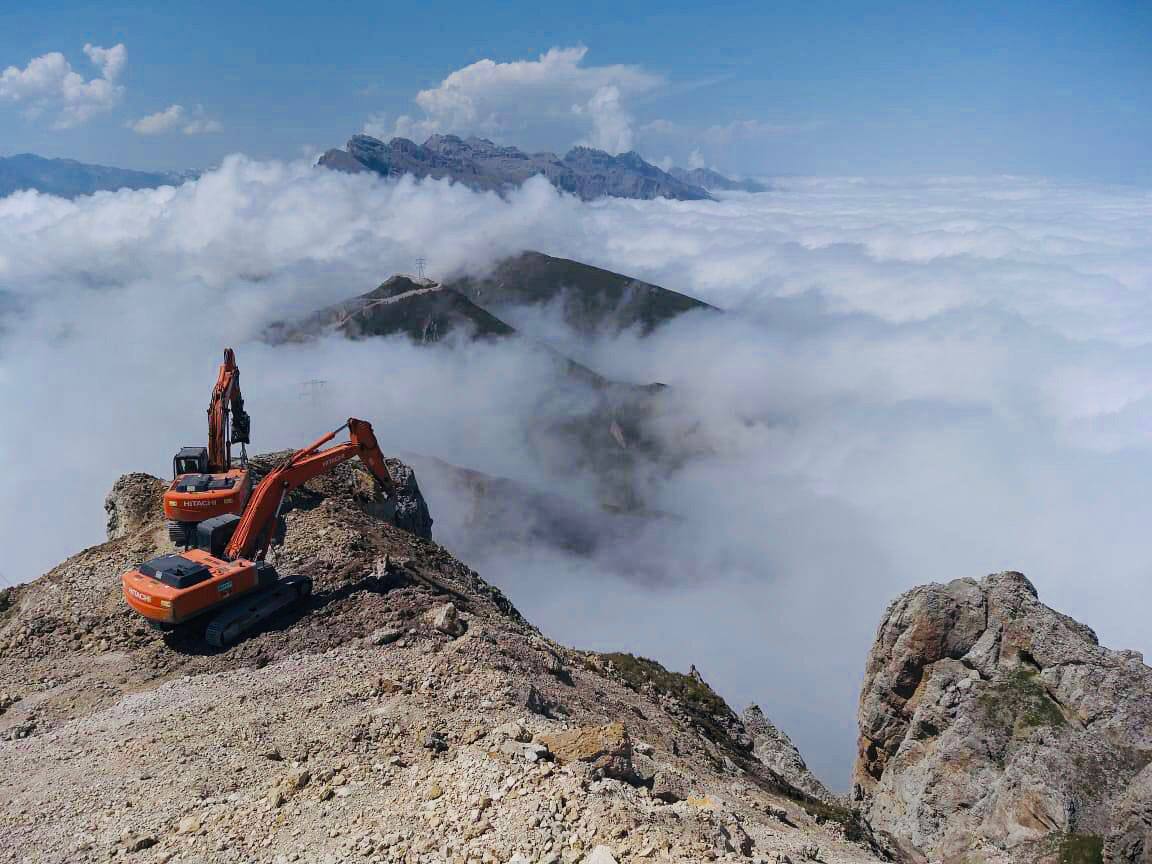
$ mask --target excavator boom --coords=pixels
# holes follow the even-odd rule
[[[311,479],[356,456],[361,458],[390,496],[394,493],[394,487],[370,424],[351,417],[346,425],[322,437],[310,445],[294,453],[281,465],[271,471],[255,489],[225,551],[225,557],[233,560],[239,558],[259,559],[264,556],[274,532],[276,519],[288,494]],[[349,441],[323,450],[319,449],[345,428],[349,431]]]

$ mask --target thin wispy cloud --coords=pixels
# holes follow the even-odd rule
[[[825,124],[816,120],[775,121],[747,118],[705,126],[695,126],[659,118],[639,125],[636,130],[637,145],[646,152],[676,152],[677,158],[669,157],[671,161],[685,164],[691,168],[719,166],[724,169],[730,160],[734,146],[767,145],[779,139],[810,133]]]
[[[203,107],[199,105],[189,111],[179,104],[173,104],[164,109],[131,122],[127,125],[137,134],[149,136],[160,135],[175,131],[179,131],[186,135],[195,135],[212,133],[222,131],[222,123],[207,116]]]

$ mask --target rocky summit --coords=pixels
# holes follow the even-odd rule
[[[130,612],[120,596],[119,575],[128,567],[171,549],[160,516],[161,480],[142,474],[127,475],[108,497],[109,541],[79,553],[32,583],[0,593],[0,829],[0,862],[262,862],[424,862],[607,864],[631,862],[869,862],[892,857],[852,809],[808,794],[773,766],[780,762],[703,680],[630,655],[586,652],[555,643],[525,620],[503,594],[429,538],[432,522],[411,469],[392,459],[388,466],[401,490],[394,502],[382,499],[368,472],[352,462],[296,491],[287,502],[285,542],[275,551],[275,566],[286,575],[310,575],[316,583],[309,605],[272,620],[267,628],[229,650],[209,649],[194,633],[156,634]]]
[[[272,342],[299,342],[337,331],[348,339],[362,339],[377,336],[403,335],[418,343],[432,343],[462,332],[468,338],[494,338],[514,334],[513,328],[473,303],[468,298],[431,280],[405,275],[394,275],[372,291],[319,310],[296,322],[276,322],[269,327],[265,337]]]
[[[462,139],[453,135],[433,135],[421,145],[402,137],[385,142],[368,135],[354,135],[343,149],[330,149],[320,157],[318,164],[329,169],[350,172],[370,171],[385,176],[412,175],[416,177],[447,178],[477,190],[502,192],[517,187],[532,176],[542,176],[559,189],[587,200],[608,196],[649,200],[659,198],[686,200],[709,200],[711,196],[707,190],[678,178],[647,162],[635,152],[616,155],[585,147],[575,147],[562,157],[548,152],[530,154],[512,146],[502,146],[481,138]]]
[[[913,859],[947,862],[1152,862],[1152,786],[1148,766],[1152,758],[1152,671],[1137,652],[1104,649],[1091,629],[1041,604],[1034,587],[1021,573],[1006,573],[920,587],[906,593],[889,606],[868,659],[859,710],[859,754],[855,768],[855,795],[874,827],[900,839]]]
[[[448,280],[445,285],[497,315],[510,315],[518,307],[553,306],[566,327],[583,336],[614,335],[631,328],[643,335],[649,335],[657,328],[687,313],[717,313],[719,309],[696,298],[628,276],[576,261],[529,250],[503,259],[482,275],[464,275]]]
[[[457,333],[470,338],[497,338],[514,334],[517,330],[504,319],[520,317],[517,312],[534,307],[553,308],[560,322],[580,336],[616,335],[629,328],[644,336],[686,313],[709,314],[721,311],[701,300],[628,276],[579,262],[529,250],[501,259],[479,275],[460,274],[441,281],[397,273],[371,291],[317,311],[296,322],[274,322],[266,336],[271,341],[302,341],[334,331],[352,339],[403,334],[420,343],[436,342]],[[539,333],[524,334],[539,339]]]
[[[119,574],[140,561],[172,550],[159,513],[164,482],[145,474],[124,475],[107,495],[108,541],[79,553],[32,583],[0,592],[0,837],[0,862],[375,862],[379,864],[625,864],[629,862],[931,862],[937,864],[1148,864],[1152,859],[1152,672],[1137,653],[1104,649],[1091,629],[1045,606],[1025,576],[1011,572],[914,588],[888,607],[867,662],[859,712],[860,744],[851,802],[836,796],[811,774],[791,741],[755,705],[738,716],[694,669],[685,675],[631,654],[589,652],[557,643],[528,623],[504,595],[431,539],[434,524],[412,468],[389,458],[398,494],[387,500],[367,470],[351,462],[293,492],[286,502],[286,533],[273,558],[280,572],[314,579],[313,597],[233,648],[209,649],[194,630],[159,635],[131,613],[120,596]],[[283,454],[254,458],[258,477]]]

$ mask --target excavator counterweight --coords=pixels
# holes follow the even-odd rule
[[[283,579],[264,558],[275,536],[287,494],[311,479],[331,471],[340,464],[358,455],[391,497],[397,494],[370,423],[352,418],[343,426],[290,456],[257,485],[240,516],[227,514],[203,521],[197,526],[197,548],[155,558],[122,574],[123,596],[130,607],[161,629],[169,629],[213,612],[205,631],[205,639],[217,648],[232,644],[265,619],[310,594],[312,584],[307,578]],[[348,442],[321,449],[346,427],[350,436]]]

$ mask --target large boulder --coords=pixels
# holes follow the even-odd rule
[[[105,508],[107,515],[106,533],[109,540],[122,538],[145,527],[149,523],[162,519],[162,502],[165,485],[163,481],[149,474],[137,472],[123,475],[116,481],[105,499]]]
[[[1152,864],[1152,763],[1141,771],[1118,802],[1113,811],[1111,830],[1104,848],[1104,860],[1118,864]]]
[[[1147,800],[1147,784],[1129,788],[1152,758],[1152,672],[1138,653],[1102,648],[1093,630],[1041,604],[1034,586],[1019,572],[917,587],[901,596],[887,610],[868,660],[858,716],[860,735],[853,789],[873,824],[942,862],[1021,862],[1057,860],[1085,848],[1098,860],[1103,838],[1113,831],[1113,813],[1123,797]],[[1143,804],[1129,802],[1133,813]]]
[[[538,741],[546,747],[560,765],[572,762],[586,762],[593,770],[606,776],[629,781],[634,778],[631,741],[626,727],[618,721],[599,726],[585,727],[538,736]]]
[[[433,520],[430,511],[418,484],[412,468],[398,459],[387,457],[385,461],[390,475],[395,485],[395,493],[391,502],[393,508],[389,520],[395,526],[425,539],[431,539]]]

